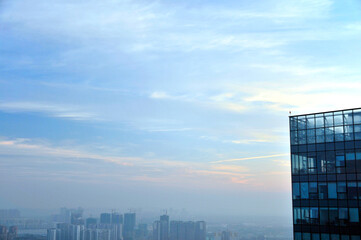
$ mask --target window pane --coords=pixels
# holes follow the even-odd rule
[[[308,224],[309,222],[309,208],[302,208],[301,211],[302,218],[302,222]]]
[[[327,115],[329,116],[325,116],[325,126],[327,127],[335,125],[333,123],[333,116],[330,114]]]
[[[302,236],[300,232],[295,232],[294,237],[295,240],[302,240],[301,236]]]
[[[339,219],[348,219],[348,209],[346,208],[339,208]]]
[[[294,154],[293,153],[291,157],[292,161],[292,173],[295,174],[299,174],[299,166],[298,155]]]
[[[291,137],[290,135],[291,140],[291,144],[293,145],[297,145],[298,143],[298,138],[297,131],[291,131],[291,135],[290,133]]]
[[[313,128],[315,128],[315,122],[314,115],[308,115],[307,118],[307,127],[308,129]]]
[[[344,136],[346,141],[350,141],[354,139],[353,130],[353,125],[348,125],[350,126],[344,126]]]
[[[339,240],[340,239],[338,234],[331,234],[330,237],[331,240]]]
[[[334,140],[334,132],[333,127],[328,127],[330,128],[325,128],[326,142],[333,142]]]
[[[350,222],[359,222],[359,217],[358,208],[349,208],[349,218]]]
[[[334,123],[335,127],[337,125],[343,125],[343,116],[342,112],[335,112],[334,115]]]
[[[308,130],[307,131],[307,142],[308,144],[312,144],[315,143],[316,139],[315,138],[315,129],[310,129]]]
[[[319,199],[327,199],[328,195],[327,186],[327,184],[323,182],[318,184],[319,195]]]
[[[293,183],[293,199],[300,199],[300,190],[299,183]]]
[[[345,165],[345,156],[343,151],[337,151],[336,154],[336,166],[338,167],[342,166],[343,168]]]
[[[301,144],[306,144],[306,130],[302,130],[298,131],[298,143]]]
[[[343,112],[344,124],[347,125],[351,125],[353,124],[352,111],[345,111]]]
[[[357,189],[356,185],[357,186],[356,182],[348,182],[347,185],[348,199],[355,200],[357,199]]]
[[[331,199],[337,199],[336,183],[328,183],[328,198]]]
[[[290,117],[290,130],[292,131],[293,130],[297,130],[297,117]]]
[[[313,233],[312,236],[312,240],[320,240],[320,234],[316,233]]]
[[[317,155],[317,165],[318,173],[326,173],[326,164],[325,153],[323,152],[318,152]]]
[[[338,224],[338,209],[336,208],[329,208],[329,224],[332,226],[337,226]]]
[[[301,224],[301,213],[300,208],[296,207],[294,209],[294,224]]]
[[[329,240],[329,234],[322,233],[321,236],[321,240]]]
[[[322,127],[324,127],[324,118],[322,117],[318,117],[314,119],[316,120],[316,126],[317,128]]]
[[[318,128],[320,129],[316,129],[316,139],[317,143],[321,143],[325,142],[325,134],[324,136],[325,132],[325,129],[323,128]]]
[[[334,128],[335,134],[335,141],[344,141],[344,139],[343,126],[339,126]]]
[[[302,240],[311,240],[311,236],[310,233],[302,233]]]
[[[298,119],[298,130],[302,129],[306,129],[306,120],[305,116],[299,116]]]
[[[353,113],[353,119],[355,124],[360,124],[361,122],[361,109],[357,110],[354,110]]]
[[[328,221],[328,208],[320,208],[320,225],[327,225]]]
[[[305,183],[301,183],[301,199],[308,199],[309,197],[308,186],[308,182],[303,182]]]
[[[300,166],[300,174],[307,174],[308,172],[307,156],[305,155],[299,155],[298,160],[299,158]]]
[[[328,151],[326,152],[327,168],[327,173],[334,173],[336,172],[335,167],[336,163],[335,162],[335,152],[333,151]]]

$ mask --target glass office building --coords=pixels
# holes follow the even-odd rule
[[[347,110],[290,116],[291,163],[292,173],[293,222],[295,240],[360,240],[361,232],[361,128],[361,109],[349,109]]]

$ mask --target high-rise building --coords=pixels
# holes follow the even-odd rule
[[[111,218],[112,225],[113,224],[123,224],[123,215],[119,213],[113,212]]]
[[[164,215],[160,216],[160,221],[155,221],[153,225],[153,240],[169,240],[169,216],[168,215]]]
[[[170,240],[168,239],[169,231],[169,216],[167,215],[164,215],[160,216],[160,240]]]
[[[136,214],[134,213],[125,213],[124,216],[123,232],[123,236],[124,240],[134,240],[135,236],[135,232]]]
[[[103,224],[111,224],[111,214],[109,213],[101,213],[100,218],[100,223]]]
[[[186,240],[185,237],[185,226],[184,222],[180,221],[171,221],[170,224],[170,240]]]
[[[86,221],[86,227],[89,228],[96,228],[97,220],[96,218],[87,218]]]
[[[291,163],[292,175],[293,221],[295,240],[360,240],[361,232],[360,214],[361,206],[361,108],[345,110],[302,115],[290,116]]]
[[[198,240],[206,240],[206,223],[203,221],[198,221],[197,223],[196,221],[195,235],[195,239]]]
[[[1,226],[0,224],[0,240],[7,240],[7,228],[5,226]]]

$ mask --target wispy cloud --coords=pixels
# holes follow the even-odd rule
[[[216,163],[231,162],[244,161],[249,160],[260,159],[264,159],[277,157],[282,156],[287,156],[290,154],[276,154],[272,155],[262,156],[249,157],[239,158],[229,159],[217,161],[212,162],[212,163]]]
[[[52,117],[62,118],[66,118],[74,120],[85,121],[85,120],[90,121],[97,121],[101,119],[93,113],[82,111],[78,108],[73,106],[66,106],[57,104],[37,102],[0,102],[0,110],[10,112],[33,112],[42,113],[48,115]]]

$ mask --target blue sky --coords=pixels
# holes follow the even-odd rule
[[[37,0],[31,1],[5,0],[0,3],[0,184],[0,203],[5,206],[27,208],[54,208],[62,206],[106,207],[185,208],[195,211],[212,211],[231,214],[290,215],[290,180],[288,122],[289,111],[295,114],[346,108],[359,107],[361,83],[360,78],[361,2],[354,0],[336,1],[324,0],[206,1],[121,1],[111,0],[97,1]]]

